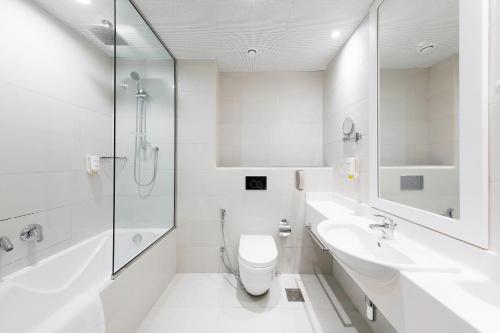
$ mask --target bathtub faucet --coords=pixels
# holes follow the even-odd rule
[[[0,237],[0,248],[7,252],[13,250],[13,246],[9,238],[5,237]]]
[[[36,239],[37,242],[41,242],[43,240],[43,236],[42,227],[40,224],[30,224],[23,228],[20,234],[20,239],[24,241],[29,241],[35,239]]]

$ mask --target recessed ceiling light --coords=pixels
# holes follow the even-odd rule
[[[75,0],[78,2],[84,4],[88,4],[86,5],[91,4],[91,0]]]
[[[248,57],[252,58],[256,56],[257,54],[257,50],[253,49],[249,49],[247,52]]]
[[[338,38],[341,34],[341,32],[339,31],[333,31],[331,35],[331,38],[334,39]]]

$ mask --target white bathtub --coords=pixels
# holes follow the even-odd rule
[[[105,323],[104,312],[100,298],[100,293],[111,284],[112,248],[112,231],[107,231],[58,253],[35,264],[5,277],[0,283],[0,333],[39,333],[64,332],[77,333],[104,332]],[[116,232],[117,246],[115,263],[124,263],[134,256],[138,246],[144,248],[158,237],[161,230],[155,229],[123,229]],[[142,241],[140,245],[132,241],[132,237],[137,234],[141,235]]]

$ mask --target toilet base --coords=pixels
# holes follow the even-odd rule
[[[266,293],[270,288],[274,279],[276,271],[276,265],[268,267],[259,268],[251,267],[239,260],[239,266],[241,282],[246,291],[251,295],[256,296],[260,296]]]

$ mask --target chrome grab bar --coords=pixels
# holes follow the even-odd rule
[[[317,244],[323,252],[330,252],[329,248],[325,245],[324,244],[321,239],[320,240],[312,230],[312,227],[309,225],[304,225],[304,228],[309,234]]]

